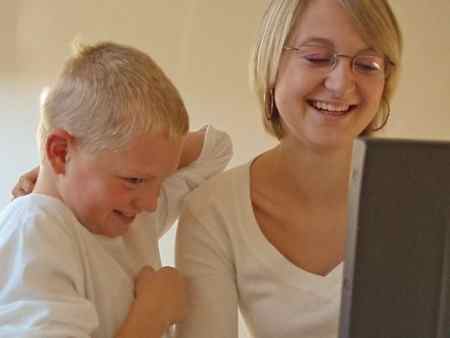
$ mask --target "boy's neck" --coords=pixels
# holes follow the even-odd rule
[[[44,161],[41,165],[39,173],[33,192],[53,197],[61,200],[61,196],[57,187],[57,178],[55,174],[49,164]]]

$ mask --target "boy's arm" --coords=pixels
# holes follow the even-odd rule
[[[93,303],[84,295],[86,288],[86,278],[80,258],[78,247],[74,239],[78,236],[64,225],[66,218],[55,219],[43,213],[29,222],[30,215],[21,219],[15,215],[24,213],[25,206],[19,209],[9,208],[0,218],[0,259],[2,266],[0,273],[0,337],[66,337],[89,338],[99,325],[99,317]],[[155,271],[149,267],[144,267],[137,276],[135,282],[135,298],[121,327],[114,335],[118,338],[160,338],[170,325],[184,318],[186,305],[184,279],[174,268],[166,267]]]
[[[196,132],[188,132],[180,159],[179,170],[189,167],[192,163],[198,160],[200,156],[204,153],[203,159],[200,163],[200,166],[204,166],[204,176],[209,177],[223,170],[231,158],[232,154],[232,146],[231,141],[228,135],[222,132],[216,130],[212,127],[205,127]],[[16,198],[31,193],[37,180],[40,168],[37,166],[20,176],[16,184],[11,191],[12,198]],[[208,151],[208,149],[204,150],[206,141],[209,143],[205,146],[212,149]],[[213,134],[213,136],[207,137],[208,133]],[[216,139],[221,139],[218,143]]]
[[[196,132],[190,134],[184,156],[183,165],[175,174],[167,179],[163,184],[158,206],[153,216],[157,218],[155,223],[159,225],[158,233],[161,237],[175,221],[181,211],[185,196],[207,179],[223,171],[231,159],[233,152],[231,140],[228,134],[222,131],[216,129],[211,126],[207,126]]]
[[[206,129],[202,129],[194,132],[190,132],[187,134],[183,149],[181,156],[179,165],[178,169],[183,168],[189,165],[194,161],[198,159],[201,153],[206,133]]]
[[[0,259],[2,266],[0,273],[0,337],[44,337],[51,336],[88,338],[98,325],[98,316],[93,304],[78,293],[81,288],[83,277],[81,265],[74,250],[73,241],[67,233],[44,217],[39,222],[20,224],[19,215],[23,214],[23,210],[13,211],[12,216],[7,220],[4,212],[0,228]]]
[[[127,318],[120,328],[116,334],[115,338],[159,338],[163,335],[167,328],[165,324],[162,319],[155,318],[151,313],[141,314],[141,311],[137,309],[135,305],[133,304],[130,309],[130,311]]]
[[[36,183],[40,167],[38,166],[37,166],[20,176],[16,184],[11,192],[11,196],[14,198],[12,199],[22,196],[26,195],[32,192],[34,188],[35,183]]]
[[[189,132],[186,137],[178,169],[186,167],[192,163],[193,161],[197,160],[201,153],[204,142],[206,131],[206,129],[204,129],[194,132]],[[41,167],[37,166],[20,176],[16,184],[13,188],[11,192],[11,197],[15,198],[26,195],[32,192],[36,183],[40,168]]]

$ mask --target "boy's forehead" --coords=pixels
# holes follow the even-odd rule
[[[154,133],[141,135],[133,137],[125,148],[119,151],[110,151],[105,154],[105,159],[112,164],[114,163],[117,168],[128,171],[133,172],[137,175],[154,176],[164,175],[177,169],[184,139],[183,137],[176,139],[170,138],[167,132],[162,131]]]

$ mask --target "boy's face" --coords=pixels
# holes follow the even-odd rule
[[[151,135],[138,136],[133,138],[125,150],[117,151],[104,151],[94,155],[77,148],[70,150],[64,173],[60,181],[60,193],[63,200],[71,209],[79,221],[91,232],[110,237],[123,236],[128,230],[130,225],[138,214],[143,211],[153,212],[157,206],[157,202],[163,180],[174,173],[178,166],[183,146],[184,138],[177,140],[169,140],[166,132],[157,132]]]

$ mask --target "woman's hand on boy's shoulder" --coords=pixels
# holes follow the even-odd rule
[[[13,199],[22,196],[26,195],[32,192],[36,183],[38,176],[40,167],[38,166],[20,176],[16,184],[12,190],[11,193]]]

